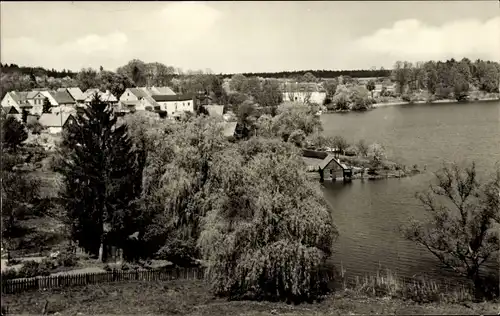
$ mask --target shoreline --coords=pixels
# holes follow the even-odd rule
[[[431,101],[422,101],[408,102],[402,101],[398,102],[376,103],[372,105],[372,108],[376,108],[390,106],[406,105],[419,104],[437,104],[446,103],[444,104],[453,103],[460,103],[481,102],[496,101],[500,101],[500,99],[498,98],[483,98],[476,100],[460,101],[451,99],[447,99]]]

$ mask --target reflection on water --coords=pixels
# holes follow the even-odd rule
[[[409,277],[421,274],[440,276],[444,273],[437,265],[435,259],[423,248],[401,238],[398,228],[411,217],[422,218],[424,211],[415,197],[415,193],[426,189],[433,179],[432,172],[438,169],[444,161],[454,161],[461,162],[475,160],[480,175],[492,170],[496,162],[500,161],[500,102],[488,102],[484,103],[434,105],[430,106],[386,107],[363,113],[351,113],[342,115],[332,114],[323,115],[322,120],[326,136],[342,135],[352,142],[362,139],[372,142],[381,142],[387,149],[388,155],[409,166],[416,164],[422,167],[426,164],[428,172],[411,178],[370,181],[355,180],[349,184],[325,182],[323,188],[326,197],[332,208],[334,220],[341,234],[335,246],[336,252],[333,261],[339,265],[340,261],[349,274],[358,274],[374,271],[381,265]]]

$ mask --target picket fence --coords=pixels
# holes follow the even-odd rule
[[[93,284],[97,284],[124,281],[165,281],[179,279],[196,280],[203,279],[204,275],[204,269],[196,267],[194,268],[185,268],[154,270],[134,270],[128,271],[116,270],[104,272],[79,274],[55,275],[51,276],[27,278],[20,279],[2,280],[2,293],[7,294],[19,293],[32,290],[44,290],[76,286],[83,286]]]

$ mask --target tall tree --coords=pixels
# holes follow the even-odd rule
[[[97,71],[91,68],[83,68],[77,75],[76,79],[78,87],[83,91],[85,91],[90,88],[94,88],[98,87],[97,77],[98,75]]]
[[[246,89],[247,82],[247,78],[244,75],[240,74],[236,74],[234,75],[233,75],[230,81],[230,89],[238,92],[244,92]]]
[[[50,102],[48,98],[44,98],[43,105],[42,113],[51,113],[51,106]]]
[[[209,173],[209,180],[204,190],[205,210],[206,214],[202,232],[198,243],[202,249],[203,257],[208,264],[207,275],[213,291],[217,294],[234,298],[253,297],[251,298],[288,300],[295,302],[312,299],[325,293],[329,279],[326,267],[326,260],[332,253],[332,248],[337,232],[332,220],[330,211],[320,192],[319,185],[308,180],[297,150],[293,145],[276,140],[255,139],[238,143],[217,154]]]
[[[373,90],[375,90],[375,82],[373,80],[369,80],[367,84],[366,85],[367,90],[370,91],[372,98],[373,96]]]
[[[145,86],[147,83],[147,73],[146,64],[142,61],[137,59],[133,59],[123,66],[118,68],[116,72],[131,79],[136,86]]]
[[[71,221],[72,238],[91,255],[98,255],[100,247],[103,243],[106,234],[117,236],[118,243],[137,229],[130,225],[131,212],[136,211],[132,203],[140,194],[137,184],[137,152],[132,150],[133,145],[127,133],[127,126],[123,124],[117,124],[117,119],[113,113],[113,109],[99,99],[97,94],[94,98],[83,114],[79,114],[76,121],[65,135],[63,146],[66,153],[61,170],[63,175],[64,190],[61,194],[68,217]]]
[[[11,150],[16,151],[17,149],[28,137],[25,127],[20,121],[15,118],[11,116],[7,117],[3,112],[1,117],[2,127],[1,125],[2,131],[2,142],[3,148]]]

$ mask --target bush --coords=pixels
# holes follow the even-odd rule
[[[171,262],[176,266],[185,267],[195,266],[196,264],[194,258],[196,255],[196,245],[194,241],[188,241],[176,238],[172,238],[166,241],[166,245],[161,248],[157,253],[157,259],[167,260]]]
[[[78,259],[75,253],[68,251],[64,251],[60,253],[57,258],[57,262],[59,266],[68,267],[73,267],[77,265],[78,261]]]
[[[34,261],[26,261],[23,265],[19,271],[19,277],[24,278],[28,278],[38,276],[45,276],[50,275],[50,270],[46,262],[42,264],[38,262]]]
[[[12,268],[7,268],[7,269],[1,272],[1,277],[2,281],[7,280],[15,279],[20,277],[19,274],[19,273],[16,269]]]

